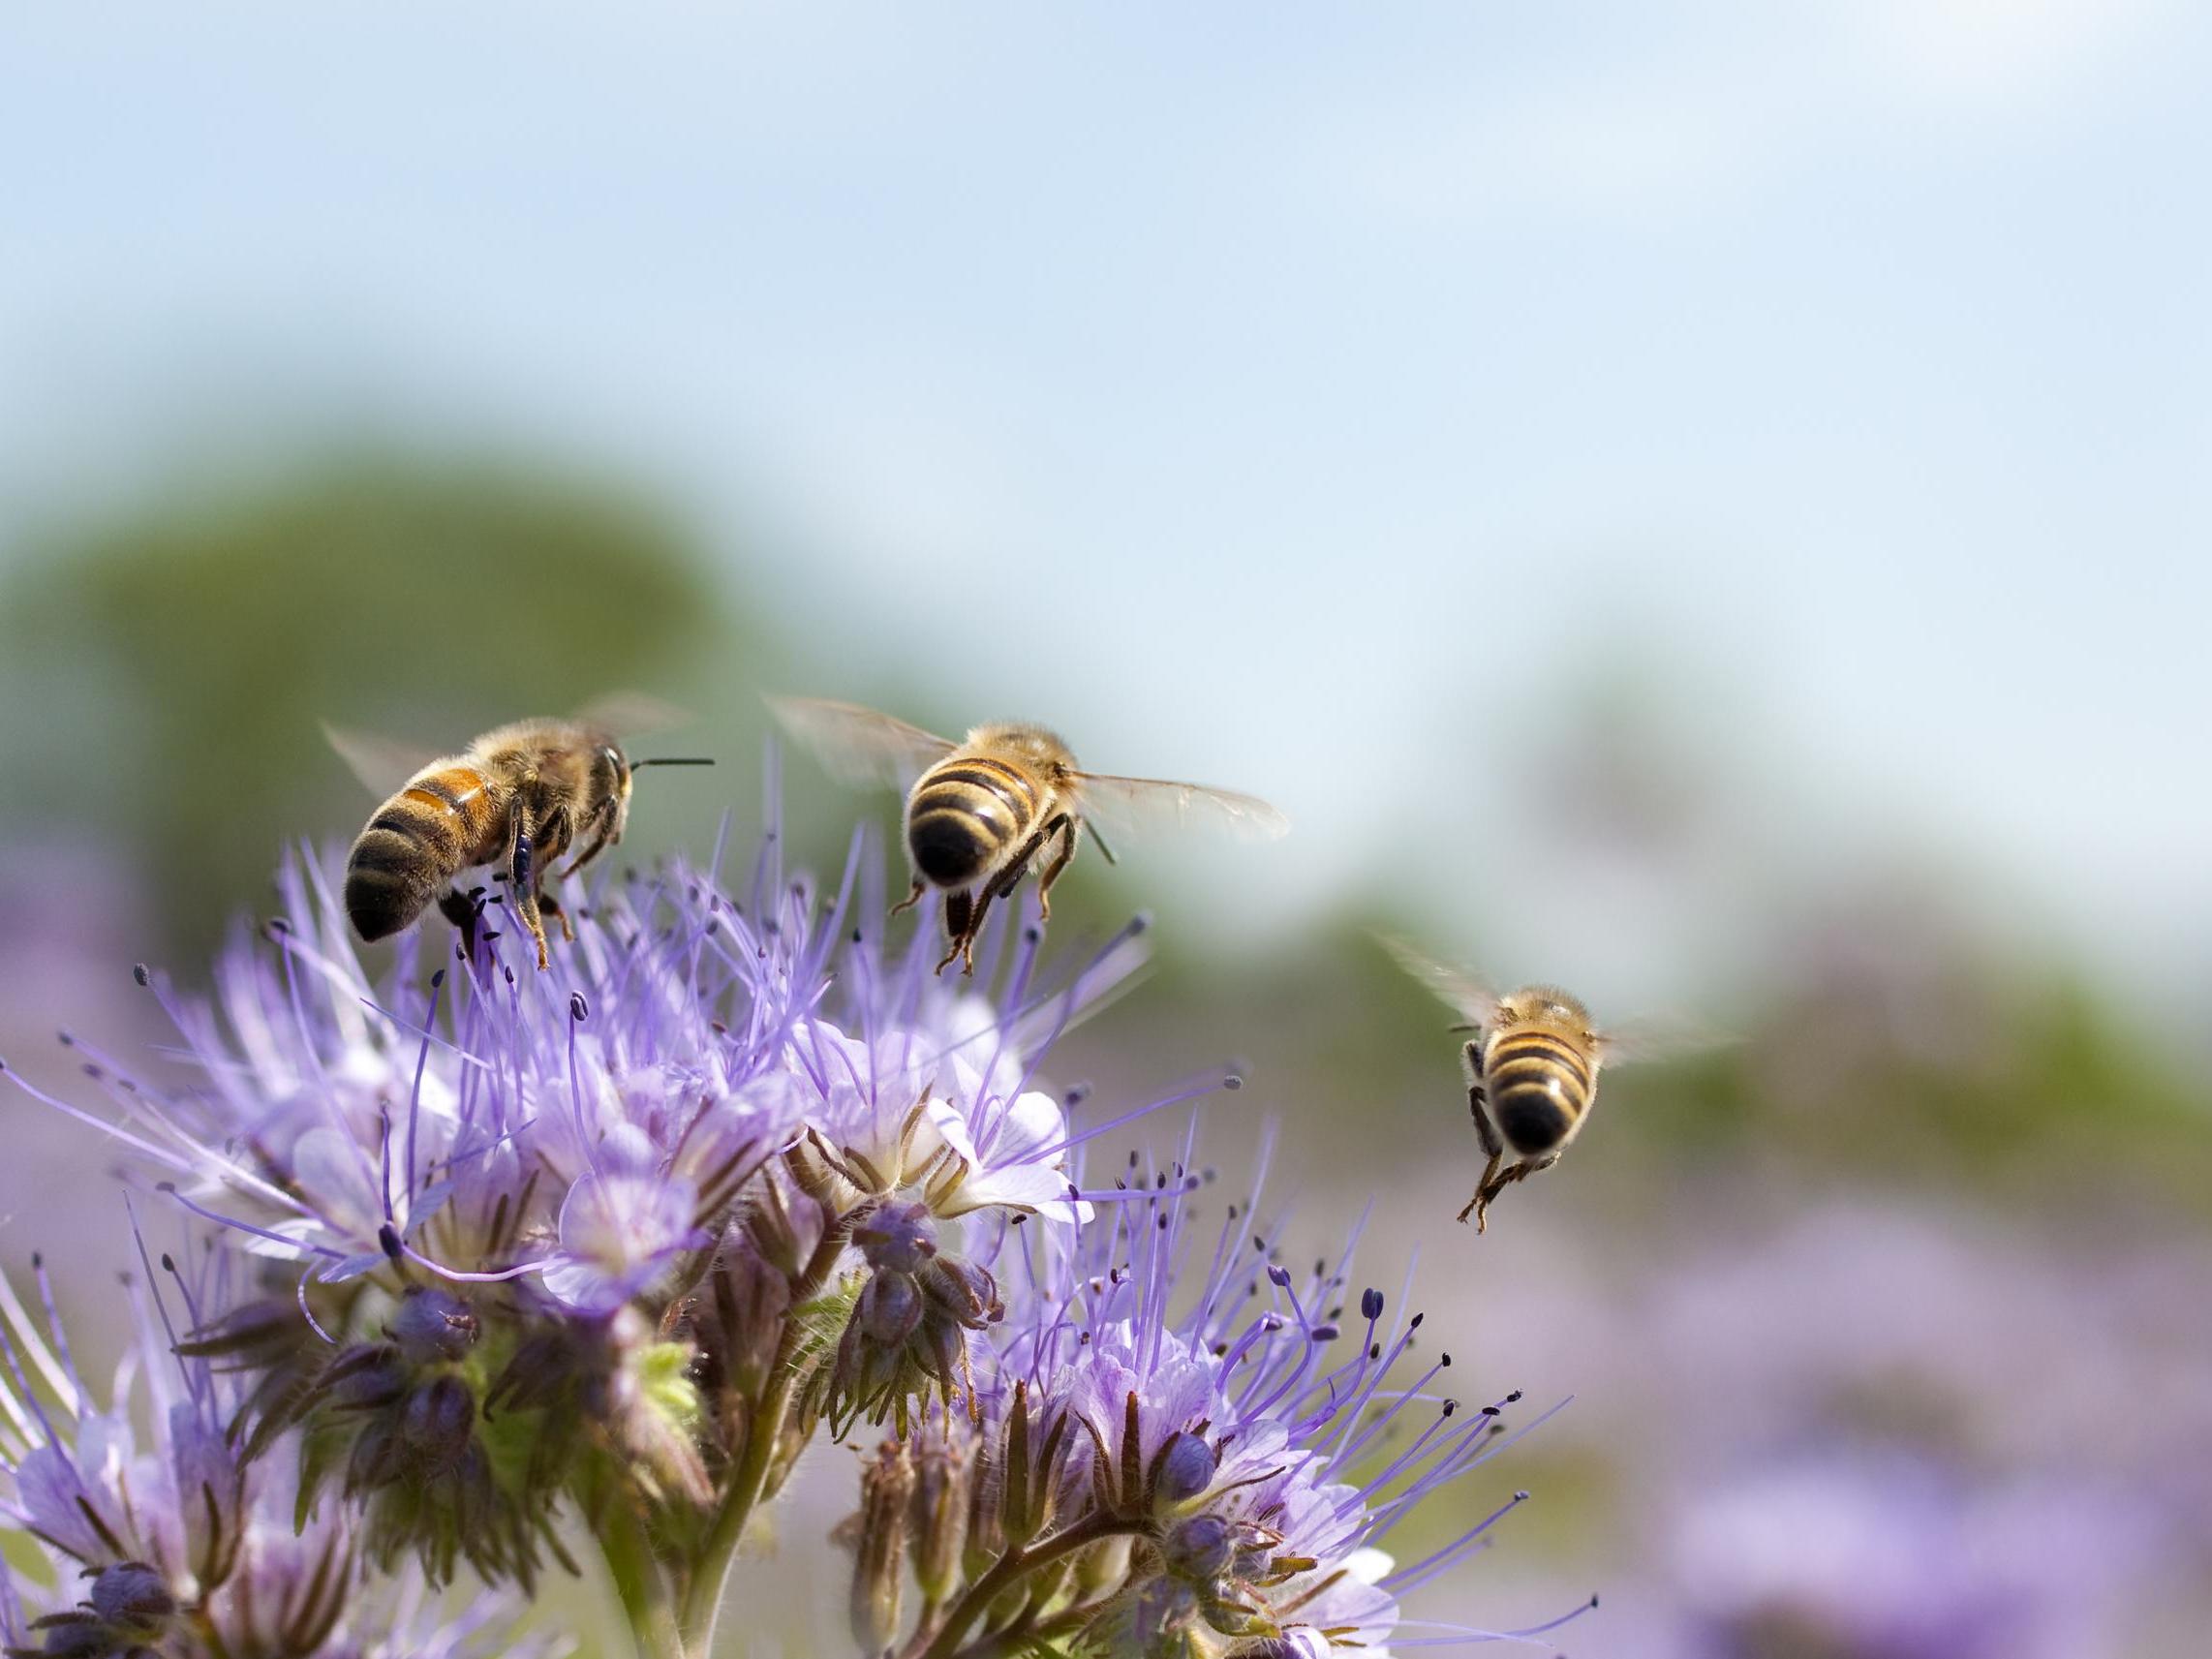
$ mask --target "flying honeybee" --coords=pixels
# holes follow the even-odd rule
[[[1487,1208],[1505,1187],[1553,1165],[1585,1123],[1593,1107],[1601,1063],[1648,1057],[1672,1043],[1657,1034],[1625,1036],[1597,1029],[1583,1002],[1557,987],[1534,984],[1500,996],[1473,977],[1444,967],[1401,939],[1385,937],[1380,940],[1400,964],[1468,1022],[1454,1029],[1472,1033],[1461,1049],[1470,1108],[1487,1164],[1473,1197],[1457,1217],[1463,1224],[1472,1214],[1479,1231],[1487,1229]]]
[[[356,837],[347,860],[344,900],[352,924],[364,940],[377,940],[408,927],[455,876],[469,868],[495,863],[507,878],[509,904],[533,936],[540,970],[549,963],[542,915],[551,914],[567,939],[574,937],[559,902],[542,887],[554,864],[573,846],[582,847],[563,875],[572,875],[624,836],[635,769],[650,765],[711,765],[702,757],[659,757],[631,762],[611,734],[625,714],[664,722],[667,712],[645,716],[643,701],[613,699],[577,718],[518,721],[484,733],[460,753],[422,761],[394,744],[324,727],[331,745],[373,791],[383,792],[396,776],[406,778]]]
[[[1100,818],[1120,832],[1145,818],[1205,816],[1238,832],[1271,839],[1286,833],[1289,823],[1275,809],[1253,797],[1196,784],[1082,772],[1062,740],[1042,726],[1013,722],[978,725],[957,744],[884,714],[847,703],[807,698],[770,698],[780,721],[845,782],[906,788],[904,836],[914,873],[911,891],[895,910],[908,908],[933,885],[944,891],[949,950],[937,970],[961,958],[972,974],[974,946],[992,901],[1010,892],[1036,863],[1040,912],[1049,916],[1049,891],[1071,860],[1087,829],[1110,864],[1115,857],[1096,830]]]

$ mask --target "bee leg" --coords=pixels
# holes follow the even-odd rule
[[[613,828],[614,814],[610,810],[601,810],[593,820],[597,825],[592,841],[562,874],[564,877],[572,876],[614,842]]]
[[[926,884],[917,876],[912,881],[911,889],[906,899],[895,905],[889,913],[894,916],[911,908],[920,902],[926,890]]]
[[[1465,1046],[1462,1057],[1468,1083],[1467,1091],[1470,1112],[1485,1153],[1495,1157],[1502,1151],[1502,1141],[1494,1125],[1490,1122],[1487,1103],[1487,1092],[1482,1069],[1480,1044],[1471,1040]]]
[[[1504,1183],[1497,1179],[1497,1172],[1503,1160],[1503,1152],[1500,1148],[1490,1152],[1489,1160],[1475,1193],[1456,1218],[1463,1225],[1471,1214],[1475,1215],[1478,1233],[1487,1231],[1487,1207]]]
[[[1550,1155],[1524,1159],[1491,1179],[1486,1171],[1486,1180],[1471,1207],[1475,1210],[1479,1233],[1485,1229],[1483,1224],[1488,1206],[1505,1187],[1550,1168],[1558,1159],[1555,1152]]]
[[[974,948],[991,903],[1001,889],[999,881],[996,880],[983,886],[974,896],[972,908],[966,917],[960,937],[954,942],[953,947],[937,970],[940,973],[956,958],[964,959],[963,976],[972,976],[974,969]]]
[[[564,908],[556,897],[540,890],[533,895],[536,904],[544,915],[549,915],[557,922],[565,942],[573,943],[575,936]]]
[[[549,967],[548,948],[539,907],[539,895],[529,887],[515,888],[510,884],[510,903],[531,935],[536,946],[538,968],[542,971]]]
[[[1077,835],[1074,820],[1068,814],[1062,814],[1044,827],[1043,835],[1048,839],[1058,831],[1060,838],[1060,847],[1040,873],[1037,891],[1041,919],[1050,919],[1049,894],[1051,887],[1071,861],[1075,851]]]
[[[939,974],[956,960],[970,943],[972,937],[971,926],[974,909],[974,900],[967,890],[950,890],[945,895],[944,917],[949,946],[948,952],[937,966],[936,971]]]
[[[448,890],[438,902],[441,912],[461,934],[463,960],[473,962],[475,958],[485,889],[479,885],[465,893],[456,887]]]
[[[505,859],[507,878],[507,904],[533,936],[537,950],[538,966],[541,971],[548,967],[547,947],[538,902],[538,886],[540,874],[538,858],[538,840],[529,821],[519,791],[508,814],[507,849]]]

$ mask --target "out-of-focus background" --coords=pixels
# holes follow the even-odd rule
[[[640,780],[638,857],[758,816],[763,689],[857,697],[944,730],[1005,714],[1058,722],[1089,764],[1252,788],[1297,820],[1277,846],[1158,840],[1071,874],[1057,930],[1159,915],[1154,977],[1073,1041],[1063,1063],[1128,1093],[1237,1053],[1254,1085],[1207,1111],[1208,1152],[1234,1168],[1278,1119],[1277,1185],[1318,1249],[1372,1200],[1375,1258],[1420,1250],[1422,1297],[1478,1394],[1575,1400],[1429,1525],[1439,1535],[1523,1486],[1537,1497],[1430,1610],[1510,1627],[1606,1597],[1556,1641],[1590,1659],[1889,1659],[2196,1654],[2212,1604],[2212,878],[2204,620],[2212,611],[2212,235],[2204,210],[2212,16],[2173,0],[1942,0],[1534,8],[480,7],[284,8],[9,8],[0,41],[0,1055],[67,1091],[64,1023],[129,1049],[160,1040],[128,968],[152,958],[189,983],[290,841],[341,842],[372,804],[320,744],[323,719],[436,745],[630,686],[696,712],[674,741],[724,764]],[[1382,924],[1499,980],[1559,979],[1610,1017],[1673,1017],[1737,1040],[1607,1079],[1592,1129],[1558,1169],[1503,1196],[1485,1238],[1452,1223],[1479,1167],[1443,1012],[1370,943]],[[5,1097],[0,1261],[45,1248],[88,1317],[126,1246],[93,1137]],[[836,1626],[831,1495],[787,1524],[774,1571],[785,1652]],[[787,757],[793,828],[829,859],[862,801]]]

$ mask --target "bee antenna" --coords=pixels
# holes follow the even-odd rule
[[[712,757],[652,757],[631,762],[631,771],[645,767],[660,765],[665,766],[673,765],[707,766],[717,764]]]

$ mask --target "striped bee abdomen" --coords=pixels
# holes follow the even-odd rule
[[[908,849],[919,874],[937,886],[956,889],[969,886],[989,873],[997,861],[1030,829],[1040,807],[1040,791],[1030,780],[1011,766],[986,755],[955,756],[931,769],[916,785],[907,808]]]
[[[380,939],[408,926],[459,871],[496,856],[502,848],[499,817],[484,776],[472,766],[456,765],[417,778],[384,803],[354,843],[348,858],[344,898],[350,920],[363,939]]]
[[[1595,1080],[1585,1055],[1562,1037],[1538,1029],[1503,1032],[1490,1044],[1484,1064],[1486,1093],[1500,1132],[1518,1152],[1530,1153],[1551,1150],[1566,1140],[1588,1106]]]

